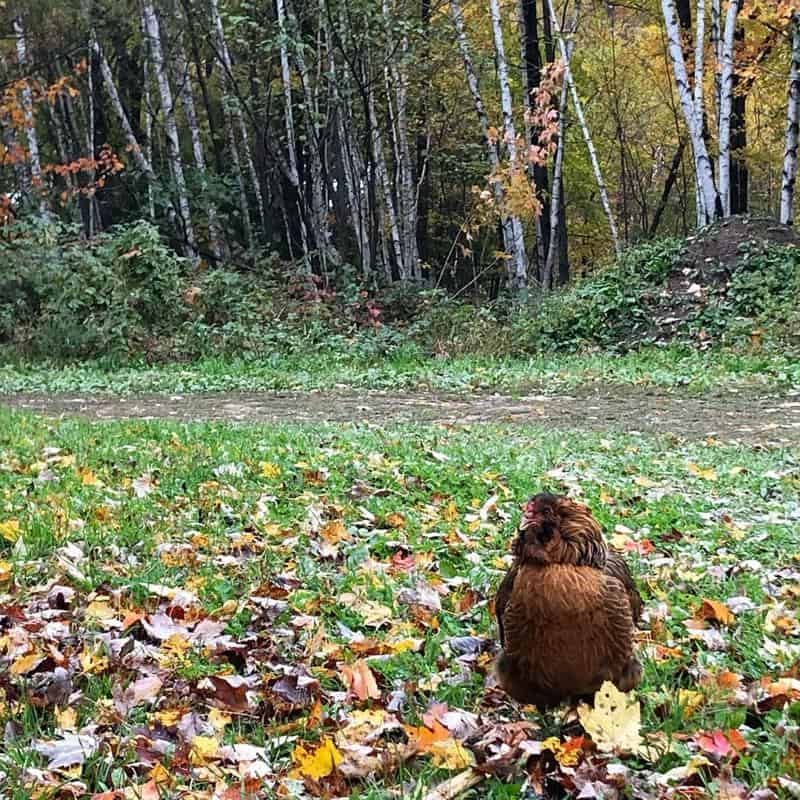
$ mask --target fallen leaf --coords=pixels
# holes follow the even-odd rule
[[[329,737],[325,737],[318,748],[312,751],[307,750],[304,746],[298,746],[293,753],[292,757],[297,766],[292,774],[298,777],[306,777],[314,780],[318,780],[331,774],[343,762],[343,756],[334,743]]]
[[[32,748],[49,759],[48,769],[59,769],[83,764],[85,760],[96,752],[99,746],[99,740],[92,735],[70,733],[64,735],[61,739],[47,741],[37,740],[32,743]]]
[[[715,621],[727,626],[731,625],[736,619],[735,615],[728,606],[724,603],[706,598],[703,598],[701,608],[696,612],[695,618],[700,619]]]
[[[718,477],[715,468],[703,468],[693,462],[689,462],[686,467],[690,473],[706,481],[716,481]]]
[[[449,737],[447,740],[439,741],[432,744],[428,751],[431,755],[433,764],[440,768],[450,770],[461,770],[475,765],[475,758],[471,751],[467,750],[462,743]]]
[[[11,519],[4,522],[0,523],[0,536],[13,544],[19,539],[21,531],[19,521],[15,519]]]
[[[351,665],[343,665],[341,668],[341,676],[343,681],[349,692],[356,696],[360,700],[375,699],[379,699],[381,694],[376,682],[374,674],[365,660],[359,659]]]
[[[578,714],[582,725],[601,752],[625,752],[636,753],[642,745],[642,739],[640,733],[640,704],[632,695],[621,692],[610,681],[605,681],[594,697],[594,709],[582,702],[578,708]]]

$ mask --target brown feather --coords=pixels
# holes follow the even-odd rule
[[[642,601],[623,556],[608,549],[598,523],[587,507],[561,496],[537,495],[527,504],[514,549],[515,560],[499,587],[495,604],[502,651],[497,664],[499,683],[518,701],[550,706],[567,698],[593,694],[605,680],[611,680],[625,692],[636,686],[641,678],[641,667],[635,656],[633,643],[635,626],[641,615]]]

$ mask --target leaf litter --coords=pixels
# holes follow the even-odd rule
[[[388,430],[342,431],[215,439],[213,429],[175,427],[105,430],[30,423],[24,438],[7,437],[0,451],[0,489],[5,497],[0,548],[0,722],[5,727],[0,773],[17,796],[89,798],[194,798],[273,797],[346,797],[373,783],[390,797],[416,783],[437,798],[508,783],[543,797],[780,797],[800,786],[798,728],[800,638],[797,474],[795,454],[673,443],[668,448],[643,438],[607,439],[600,445],[555,437],[546,456],[532,455],[521,438],[499,444],[486,457],[476,456],[483,434],[454,430],[415,431],[407,440]],[[628,697],[605,685],[591,703],[546,712],[514,705],[494,687],[492,595],[504,570],[521,500],[544,484],[588,501],[602,518],[612,545],[627,553],[647,600],[646,626],[638,638],[647,673],[640,691]],[[85,446],[88,430],[96,443],[124,433],[127,449]]]

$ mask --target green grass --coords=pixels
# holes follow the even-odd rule
[[[211,358],[195,362],[157,365],[90,362],[62,365],[43,363],[10,362],[0,368],[0,394],[18,392],[110,392],[124,394],[144,392],[198,392],[329,389],[334,387],[461,392],[492,390],[514,393],[530,391],[556,392],[579,388],[588,384],[653,387],[697,393],[753,389],[784,390],[800,386],[800,360],[784,353],[747,354],[722,350],[705,352],[674,347],[663,349],[647,349],[623,355],[605,353],[508,358],[471,356],[435,359],[424,356],[412,348],[374,359],[348,352],[314,352],[309,356],[280,355],[264,358]]]
[[[338,713],[367,705],[344,697],[340,665],[361,655],[346,629],[383,644],[388,652],[369,661],[384,700],[395,687],[407,691],[404,721],[418,725],[431,700],[482,714],[483,722],[513,718],[520,712],[485,704],[489,659],[462,670],[454,668],[447,641],[457,635],[496,636],[488,602],[500,578],[522,500],[542,487],[577,490],[618,543],[651,541],[629,557],[650,611],[653,641],[672,655],[645,653],[645,680],[639,691],[644,733],[660,732],[674,741],[673,751],[653,764],[627,759],[628,767],[642,778],[687,764],[697,732],[741,728],[749,749],[731,768],[735,779],[756,788],[779,776],[797,777],[797,741],[774,733],[788,724],[781,710],[754,712],[709,685],[705,678],[730,669],[755,693],[758,680],[787,674],[796,660],[797,628],[769,630],[768,613],[780,602],[787,620],[797,614],[796,573],[800,551],[800,452],[690,443],[673,438],[567,433],[520,427],[270,427],[57,421],[0,410],[0,525],[17,520],[22,535],[0,537],[0,563],[11,575],[0,591],[0,663],[0,726],[13,719],[14,743],[0,755],[0,773],[7,773],[3,797],[28,798],[34,780],[25,767],[44,768],[47,760],[30,749],[33,740],[55,738],[60,718],[38,688],[56,664],[51,660],[19,676],[8,671],[26,651],[55,646],[70,674],[79,727],[100,722],[101,748],[81,768],[85,795],[143,783],[148,773],[132,743],[159,737],[169,743],[169,765],[178,783],[208,797],[214,776],[189,763],[176,730],[160,728],[153,713],[192,708],[205,721],[209,712],[208,677],[230,672],[258,676],[261,688],[252,713],[234,714],[220,741],[264,744],[285,731],[311,742],[333,735],[346,721]],[[159,586],[194,593],[198,601],[172,613],[176,623],[208,616],[225,622],[225,633],[247,645],[245,654],[193,644],[184,652],[148,638],[138,622],[126,633],[86,610],[102,596],[118,613],[152,613],[166,605]],[[311,710],[280,707],[264,688],[286,665],[307,667],[326,690],[324,727],[303,725]],[[430,786],[447,775],[423,755],[388,777],[375,775],[344,787],[352,797],[387,799],[405,781]],[[752,603],[719,631],[724,650],[692,638],[685,624],[706,598],[723,602],[744,595]],[[114,717],[112,700],[133,680],[155,669],[164,683],[155,702]],[[399,593],[422,584],[444,587],[440,611],[426,614],[400,602]],[[50,583],[70,586],[76,595],[63,611],[50,611],[45,600]],[[514,790],[493,778],[465,797],[514,798]],[[285,782],[296,742],[276,748],[271,766]],[[341,522],[336,551],[320,552],[320,524]],[[549,733],[561,731],[560,712],[524,713]],[[702,702],[689,716],[677,701],[681,689],[701,692]],[[106,669],[86,668],[80,657],[93,650],[109,659]],[[286,602],[275,618],[266,618],[258,595]],[[389,609],[385,625],[372,627],[367,613],[378,605]],[[418,640],[416,649],[394,653],[391,645],[406,638]],[[65,621],[70,635],[60,638],[43,621]],[[396,567],[397,555],[416,559],[408,571]],[[497,504],[481,517],[480,508],[493,496]]]

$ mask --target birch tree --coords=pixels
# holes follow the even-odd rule
[[[798,136],[800,124],[800,12],[794,12],[792,16],[792,49],[787,118],[786,139],[783,166],[780,212],[780,222],[789,225],[793,224],[794,218],[794,208],[795,188],[797,172]]]
[[[228,152],[232,169],[238,188],[238,200],[243,229],[248,249],[253,252],[255,244],[246,185],[240,152],[236,137],[236,127],[243,128],[244,123],[239,105],[232,84],[232,64],[217,0],[209,0],[209,9],[211,13],[212,34],[217,57],[223,68],[222,85],[223,94],[222,103]],[[242,144],[245,160],[250,164],[247,141],[243,140]],[[255,190],[260,195],[258,185]]]
[[[187,188],[180,151],[180,143],[175,114],[175,108],[162,46],[160,28],[152,2],[145,0],[142,7],[142,11],[155,78],[159,91],[164,119],[165,134],[171,174],[175,184],[180,222],[186,243],[186,254],[196,266],[199,262],[198,253],[192,220]]]
[[[667,31],[669,53],[672,63],[681,106],[691,140],[695,167],[695,177],[702,199],[702,224],[708,224],[722,215],[722,207],[719,194],[715,185],[711,161],[703,135],[702,120],[699,125],[683,52],[679,23],[674,0],[662,0],[662,9]]]
[[[42,192],[43,188],[42,171],[38,138],[33,111],[33,98],[27,74],[23,78],[21,96],[25,135],[27,140],[32,188],[39,196],[38,204],[40,213],[46,213],[46,204]],[[29,67],[28,61],[26,37],[22,16],[14,18],[13,27],[16,43],[17,60],[24,73]]]
[[[719,124],[719,193],[722,201],[724,217],[730,216],[731,206],[730,175],[731,171],[731,118],[733,102],[734,80],[734,49],[735,33],[741,0],[730,0],[725,24],[721,66]]]
[[[619,255],[621,251],[619,236],[607,189],[594,142],[583,110],[583,106],[571,70],[571,54],[567,47],[556,16],[553,0],[547,0],[553,26],[557,32],[558,43],[561,55],[564,62],[565,81],[569,89],[580,128],[588,150],[603,208],[608,221],[615,253]],[[576,20],[580,10],[579,2],[576,2]]]
[[[177,37],[175,47],[175,56],[177,79],[176,83],[189,130],[196,170],[205,190],[208,186],[208,176],[204,148],[192,88],[191,78],[187,60],[180,37]],[[227,250],[219,220],[218,211],[214,201],[211,197],[205,196],[204,201],[209,228],[209,240],[212,253],[217,260],[222,260],[225,256]]]
[[[510,169],[512,173],[518,169],[517,160],[516,132],[514,123],[512,99],[508,69],[506,58],[499,0],[490,0],[490,5],[496,60],[500,85],[504,133],[503,138],[506,145]],[[514,247],[511,253],[512,258],[509,267],[510,288],[516,294],[522,294],[527,288],[527,271],[528,265],[522,221],[514,216],[512,224],[512,234],[514,238]]]
[[[481,127],[491,169],[490,181],[496,205],[501,217],[501,226],[503,234],[504,248],[509,258],[508,274],[509,284],[516,285],[518,265],[525,262],[525,254],[517,252],[518,248],[524,245],[521,220],[506,208],[506,194],[500,175],[500,160],[495,144],[491,141],[489,119],[485,108],[466,33],[460,0],[451,0],[451,10],[457,37],[464,65],[467,81]]]

